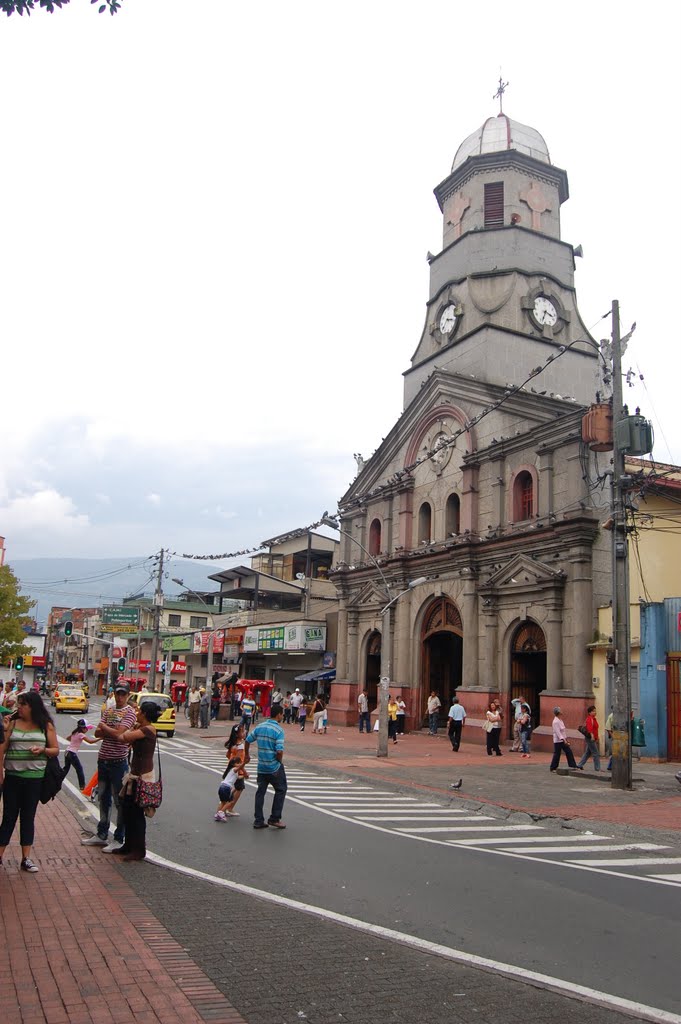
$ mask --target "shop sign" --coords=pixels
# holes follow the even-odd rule
[[[245,652],[270,651],[285,650],[285,626],[276,627],[252,628],[245,630],[243,646]]]
[[[244,634],[245,630],[242,628],[227,628],[225,631],[225,643],[230,644],[241,645],[244,641]]]
[[[336,652],[334,651],[332,652],[325,652],[323,656],[322,663],[322,667],[325,669],[336,669]]]
[[[297,624],[286,627],[287,632],[285,649],[290,650],[297,650],[324,651],[326,644],[326,626],[308,626]]]
[[[30,655],[25,657],[24,662],[25,666],[29,667],[38,668],[44,668],[46,665],[46,661],[45,657],[34,655]]]
[[[193,645],[192,654],[206,654],[208,651],[209,639],[212,631],[201,631],[193,634]],[[213,632],[213,654],[220,654],[224,651],[225,637],[225,630],[217,630]]]
[[[149,659],[143,660],[131,660],[128,661],[127,667],[129,672],[149,672],[151,663]],[[186,662],[182,661],[175,661],[171,663],[171,673],[176,673],[180,674],[186,672]],[[156,672],[162,672],[165,670],[165,661],[157,660],[156,665]]]

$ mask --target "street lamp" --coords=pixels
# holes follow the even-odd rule
[[[408,593],[416,587],[430,581],[433,577],[422,576],[408,582],[408,586],[393,597],[390,585],[376,558],[352,535],[341,529],[337,521],[328,515],[324,515],[319,522],[333,529],[356,544],[371,561],[382,579],[387,602],[381,611],[382,629],[378,715],[379,725],[377,751],[377,757],[388,757],[388,702],[391,671],[392,637],[390,610],[404,594]]]

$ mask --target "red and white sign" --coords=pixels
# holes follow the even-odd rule
[[[152,663],[148,660],[130,660],[128,663],[128,671],[133,672],[148,672]],[[182,661],[175,661],[171,663],[171,673],[181,674],[186,672],[186,662]],[[163,669],[164,661],[157,660],[156,665],[156,671],[160,673]]]
[[[214,631],[201,631],[193,634],[193,654],[206,654],[208,650],[209,639],[212,632],[213,638],[213,654],[220,654],[224,651],[225,635],[225,630],[216,630]]]

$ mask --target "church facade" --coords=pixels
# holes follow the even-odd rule
[[[597,608],[608,601],[610,590],[610,536],[600,528],[610,498],[602,470],[581,438],[581,419],[600,386],[600,350],[579,316],[574,283],[575,251],[560,235],[560,207],[568,198],[567,173],[551,163],[547,145],[539,133],[502,115],[490,118],[458,148],[450,175],[434,189],[443,218],[443,249],[430,259],[430,284],[424,327],[404,379],[404,408],[400,417],[340,501],[341,557],[333,576],[339,596],[337,675],[331,698],[332,720],[355,722],[357,694],[365,687],[375,705],[383,644],[390,644],[390,691],[406,700],[410,726],[421,727],[429,692],[437,692],[445,712],[454,693],[464,703],[472,727],[481,724],[489,699],[499,697],[509,713],[514,696],[530,702],[537,740],[549,734],[553,705],[560,704],[569,728],[577,728],[592,697],[590,645],[597,625]],[[385,606],[394,599],[389,636],[383,636]],[[466,737],[483,739],[482,729],[472,728]]]

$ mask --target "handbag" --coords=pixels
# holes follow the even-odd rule
[[[63,771],[58,756],[52,756],[47,758],[45,772],[42,781],[39,799],[42,804],[46,804],[55,797],[62,787],[63,779]]]
[[[482,726],[484,731],[488,733],[491,732],[494,727],[491,721],[487,720],[486,719]]]
[[[135,797],[135,801],[140,808],[145,809],[150,808],[154,810],[161,806],[162,800],[162,776],[158,738],[156,744],[158,763],[158,781],[148,781],[138,778],[136,788]]]

